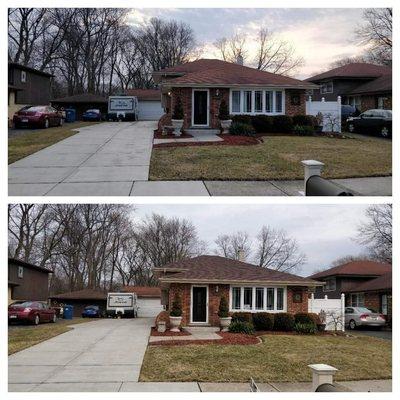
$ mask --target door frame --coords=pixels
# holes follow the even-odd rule
[[[192,97],[191,118],[192,126],[195,127],[208,127],[209,125],[210,104],[210,94],[209,89],[201,89],[193,88],[192,91]],[[201,91],[206,92],[207,92],[207,123],[205,124],[195,124],[194,121],[194,94],[196,91],[201,92]]]
[[[209,318],[209,286],[207,285],[191,285],[191,289],[190,306],[190,323],[193,324],[208,324]],[[206,321],[193,321],[193,288],[195,287],[201,287],[206,288]]]

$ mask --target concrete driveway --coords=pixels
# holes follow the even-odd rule
[[[150,331],[154,318],[138,318],[136,319],[106,319],[72,326],[73,330],[55,337],[39,344],[9,356],[8,367],[9,391],[115,391],[128,390],[130,383],[138,382],[141,366],[148,342]]]
[[[348,331],[349,333],[353,335],[368,336],[387,340],[392,341],[392,331],[381,330],[377,329],[359,329],[352,331],[353,330]]]
[[[108,122],[80,128],[79,133],[9,165],[9,195],[21,195],[40,196],[44,195],[65,196],[79,196],[102,195],[128,196],[131,192],[134,181],[148,181],[153,138],[153,132],[156,127],[156,121],[140,121],[138,122]]]

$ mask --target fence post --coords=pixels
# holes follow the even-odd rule
[[[308,301],[308,312],[313,313],[314,311],[314,307],[313,309],[314,303],[314,293],[311,293],[310,299]]]
[[[312,364],[307,366],[312,370],[312,391],[315,392],[318,387],[323,384],[333,384],[333,377],[337,370],[337,369],[333,367],[326,364]]]
[[[342,126],[341,109],[341,96],[338,96],[337,100],[338,106],[338,132],[341,133],[342,131]]]
[[[345,330],[345,295],[343,292],[341,295],[341,309],[342,329],[343,333]]]

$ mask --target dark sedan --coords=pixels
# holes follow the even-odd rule
[[[82,318],[97,318],[104,317],[105,313],[99,306],[94,305],[90,305],[85,307],[82,313]]]
[[[50,106],[28,106],[23,108],[13,115],[13,121],[15,129],[25,127],[47,128],[53,126],[62,126],[63,122],[62,113]]]
[[[17,302],[9,305],[8,310],[8,322],[27,322],[32,324],[37,325],[42,322],[56,322],[57,319],[55,310],[49,307],[47,303],[38,301],[27,301],[23,302]]]
[[[384,138],[391,137],[392,133],[392,110],[371,109],[362,113],[357,117],[351,117],[347,119],[347,127],[350,132],[379,134]]]
[[[90,109],[88,110],[82,114],[82,119],[85,121],[101,121],[102,117],[101,113],[99,109]]]

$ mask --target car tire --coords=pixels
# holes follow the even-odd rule
[[[33,322],[34,325],[37,326],[40,324],[40,319],[39,315],[35,315]]]
[[[51,321],[52,323],[56,323],[57,322],[57,318],[56,314],[54,314],[52,320]]]
[[[350,133],[354,133],[355,131],[355,125],[353,123],[349,123],[348,126],[348,130]]]
[[[390,134],[389,128],[384,126],[383,128],[382,126],[380,133],[383,138],[387,138],[391,135]]]
[[[49,120],[46,118],[44,122],[44,129],[45,129],[49,128],[50,124],[49,126]]]
[[[354,320],[350,320],[349,323],[349,327],[351,330],[355,330],[357,326],[355,321]]]

